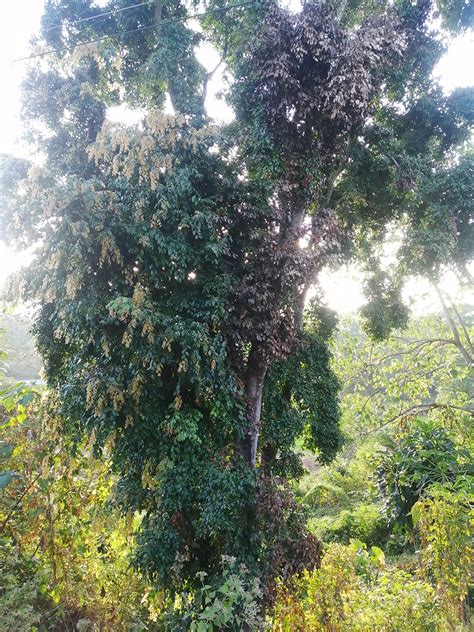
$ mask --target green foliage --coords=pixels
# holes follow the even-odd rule
[[[261,604],[268,579],[263,575],[260,587],[254,575],[235,561],[224,559],[211,576],[202,573],[185,587],[178,586],[174,600],[139,579],[128,565],[137,519],[130,527],[107,502],[112,485],[106,451],[102,454],[103,466],[93,456],[93,444],[78,444],[73,452],[71,443],[59,434],[56,420],[38,409],[38,396],[22,384],[3,388],[4,423],[0,456],[0,470],[5,474],[0,520],[13,510],[7,522],[7,536],[2,542],[2,585],[0,593],[0,627],[19,631],[34,626],[40,630],[67,624],[85,630],[204,629],[258,629],[263,615]],[[295,492],[310,518],[309,527],[323,540],[350,543],[348,547],[330,544],[320,570],[305,573],[302,580],[289,581],[295,570],[300,573],[309,560],[301,562],[291,543],[301,532],[300,522],[306,517],[288,502],[283,508],[281,491],[276,497],[261,496],[260,512],[273,512],[278,533],[266,532],[264,545],[273,547],[269,560],[279,556],[294,563],[285,574],[285,588],[281,587],[270,628],[283,630],[370,629],[390,630],[461,629],[468,619],[467,596],[472,565],[471,541],[472,523],[470,476],[465,467],[468,438],[456,419],[445,415],[433,423],[406,420],[381,456],[386,458],[403,443],[403,452],[410,456],[407,472],[427,456],[442,470],[441,484],[434,488],[429,482],[422,489],[423,496],[412,508],[415,536],[422,550],[408,564],[403,556],[387,562],[381,549],[390,533],[370,479],[380,438],[365,442],[355,452],[350,444],[345,455],[300,480]],[[54,558],[48,542],[36,549],[42,538],[48,539],[48,510],[54,518]],[[173,420],[173,432],[186,432],[186,438],[195,436],[192,426],[181,427],[178,415]],[[453,472],[452,453],[457,459],[456,492],[445,487]],[[142,484],[158,489],[160,484],[146,470]],[[439,473],[425,465],[422,469],[429,481],[440,480]],[[17,507],[16,502],[36,473],[42,473]],[[43,460],[60,449],[65,450],[52,463]],[[462,385],[466,379],[462,371],[452,378]],[[350,395],[341,406],[351,406]],[[271,523],[262,515],[262,527]],[[56,563],[56,580],[53,576],[53,558]],[[442,451],[442,459],[429,451]],[[22,472],[29,470],[29,480]]]
[[[406,310],[400,303],[399,291],[401,280],[408,274],[418,274],[437,279],[444,267],[454,264],[462,277],[469,278],[461,261],[472,260],[472,226],[470,222],[472,203],[472,151],[468,142],[474,115],[472,89],[460,89],[445,97],[438,86],[425,84],[424,91],[410,93],[403,113],[396,114],[393,102],[379,107],[373,121],[351,145],[352,161],[341,180],[340,203],[351,221],[357,225],[363,217],[369,224],[372,234],[362,233],[356,243],[367,266],[373,273],[366,287],[370,301],[364,312],[369,330],[379,336],[386,335],[390,327],[400,325],[406,318]],[[400,226],[400,247],[396,261],[388,268],[384,266],[381,246],[386,236],[391,235],[394,225]],[[420,30],[413,41],[420,37],[416,51],[417,72],[424,72],[423,65],[433,63],[439,44],[428,43]],[[449,152],[459,146],[459,159],[454,162],[449,159]]]
[[[267,377],[263,394],[262,417],[262,438],[265,454],[272,455],[272,469],[279,475],[291,474],[296,475],[301,473],[300,460],[294,452],[294,445],[298,438],[303,437],[303,446],[316,454],[320,463],[327,463],[333,459],[342,445],[343,437],[338,425],[340,415],[338,397],[339,383],[330,366],[331,357],[326,344],[316,331],[307,332],[302,336],[300,351],[286,360],[275,362]]]
[[[41,593],[37,578],[34,573],[31,562],[21,559],[18,553],[8,540],[2,536],[0,544],[0,629],[11,632],[22,632],[34,630],[47,629],[57,621],[58,617],[53,602],[48,602]]]
[[[262,618],[259,605],[262,594],[258,579],[250,577],[248,571],[243,565],[237,566],[235,558],[222,557],[222,572],[208,579],[206,572],[200,572],[198,576],[199,581],[198,586],[194,591],[184,592],[176,597],[174,611],[163,618],[165,629],[170,631],[187,630],[194,632],[211,632],[215,630],[256,630],[260,628],[262,622]]]
[[[474,235],[465,204],[469,200],[468,205],[472,203],[472,179],[474,172],[474,156],[471,151],[461,156],[458,162],[453,166],[449,165],[434,178],[429,178],[423,185],[423,202],[417,212],[416,223],[410,226],[406,234],[406,241],[400,251],[402,265],[414,273],[421,272],[427,268],[437,277],[443,262],[451,259],[455,264],[462,266],[461,262],[472,257],[472,244]],[[461,96],[467,101],[466,109],[471,117],[474,109],[472,93]],[[453,233],[453,217],[457,226],[465,228],[457,234]],[[451,209],[450,214],[445,213],[447,205]]]
[[[296,599],[291,593],[285,594],[283,590],[283,596],[276,604],[273,626],[275,630],[287,630],[324,629],[324,626],[337,627],[346,619],[345,608],[348,594],[357,581],[355,556],[352,550],[336,544],[328,547],[322,559],[321,568],[311,574],[306,573],[296,585]]]
[[[52,407],[51,397],[39,402],[40,395],[20,386],[8,390],[1,400],[0,470],[11,475],[4,481],[0,501],[0,519],[2,563],[0,598],[2,616],[0,628],[5,630],[50,629],[49,625],[72,626],[80,620],[92,630],[145,630],[151,621],[152,599],[147,597],[149,589],[130,567],[130,557],[136,520],[128,521],[109,505],[109,498],[113,483],[110,471],[110,461],[105,451],[99,461],[93,457],[91,442],[79,445],[73,450],[70,442],[58,433],[58,422],[48,412]]]
[[[328,338],[333,323],[322,308],[303,316],[306,294],[324,267],[357,259],[374,262],[368,287],[373,306],[365,310],[370,332],[379,339],[406,320],[406,311],[399,303],[401,281],[414,261],[424,263],[415,269],[434,276],[453,261],[459,269],[472,257],[469,153],[452,160],[472,131],[472,90],[445,97],[430,77],[446,30],[467,23],[464,10],[442,10],[442,20],[433,25],[434,3],[308,3],[296,14],[272,0],[230,8],[209,2],[198,30],[193,25],[194,2],[139,3],[48,0],[38,42],[48,47],[48,56],[33,64],[24,85],[24,113],[30,138],[45,160],[38,167],[2,157],[2,230],[22,245],[37,244],[35,261],[24,278],[24,298],[36,304],[34,332],[55,405],[56,433],[41,445],[43,493],[38,525],[49,523],[53,513],[72,517],[48,547],[52,579],[59,579],[55,550],[65,556],[79,552],[71,536],[93,517],[90,503],[74,504],[83,494],[99,507],[106,532],[111,528],[101,498],[112,482],[99,468],[90,488],[57,451],[59,444],[81,460],[109,461],[115,473],[114,499],[124,512],[143,517],[137,528],[136,565],[172,597],[185,585],[199,587],[197,572],[219,574],[222,555],[234,556],[265,583],[263,594],[267,599],[276,577],[316,566],[321,549],[305,529],[303,512],[290,498],[285,482],[302,474],[297,444],[316,452],[321,464],[331,461],[342,444],[336,378],[331,368]],[[209,75],[198,61],[195,50],[204,39],[221,51],[234,80],[224,96],[237,115],[231,125],[215,125],[205,113]],[[401,229],[403,240],[393,276],[382,269],[380,246],[389,225]],[[108,119],[111,104],[143,109],[143,120],[135,126],[112,125]],[[18,478],[2,483],[19,498],[32,482],[22,475],[28,469],[15,461]],[[103,564],[97,572],[108,586],[112,583]],[[117,562],[132,586],[139,580]],[[78,493],[65,500],[66,481]],[[76,46],[86,38],[96,40],[93,47]],[[174,114],[164,113],[167,95]],[[28,462],[21,449],[14,458]],[[117,547],[127,553],[129,540]]]
[[[377,456],[375,461],[378,494],[389,522],[400,527],[412,527],[411,514],[413,506],[426,492],[429,487],[436,483],[447,485],[464,480],[473,475],[472,456],[468,450],[460,448],[454,443],[446,429],[431,422],[417,420],[409,430],[403,433],[387,448]]]
[[[466,598],[472,585],[472,571],[474,567],[474,559],[472,545],[472,537],[474,526],[474,513],[472,505],[473,483],[472,478],[463,490],[453,491],[438,485],[432,488],[428,496],[418,501],[412,508],[413,521],[419,531],[422,544],[422,559],[423,569],[427,577],[433,577],[439,591],[441,599],[454,624],[460,620],[465,622],[468,617],[466,606]]]
[[[347,318],[341,323],[340,330],[330,346],[333,356],[332,366],[342,385],[341,400],[342,419],[341,428],[349,440],[357,445],[365,442],[382,430],[389,432],[401,422],[425,413],[449,429],[460,442],[468,443],[472,424],[472,390],[474,386],[471,364],[470,342],[474,334],[472,311],[468,304],[453,307],[449,302],[449,297],[444,296],[446,311],[443,315],[430,314],[411,320],[407,328],[396,332],[382,342],[374,343],[360,328],[359,322],[353,318]]]
[[[351,538],[356,538],[371,545],[382,544],[387,539],[389,531],[387,527],[387,523],[379,505],[375,503],[360,503],[355,505],[350,509],[343,509],[333,515],[326,513],[320,517],[316,517],[309,520],[308,525],[311,531],[324,542],[336,541],[348,544]]]
[[[309,516],[308,525],[311,531],[324,542],[336,541],[348,544],[351,538],[356,538],[372,545],[382,545],[387,539],[389,532],[386,519],[374,493],[374,487],[371,481],[372,473],[370,458],[377,446],[366,444],[354,454],[342,455],[333,463],[303,478],[296,487],[296,493],[299,500],[305,508]]]
[[[383,552],[379,547],[373,546],[372,545],[368,551],[366,543],[356,539],[351,539],[350,545],[356,556],[356,569],[357,573],[369,581],[370,581],[377,577],[378,571],[381,568],[385,567],[385,556]]]
[[[365,593],[360,605],[356,610],[355,615],[357,622],[353,629],[360,631],[370,629],[407,632],[414,631],[423,631],[430,628],[443,628],[446,624],[441,613],[434,589],[431,585],[401,570],[391,569],[382,574],[372,590]]]
[[[441,613],[435,590],[426,582],[399,569],[385,568],[383,553],[374,546],[369,553],[361,542],[355,542],[347,547],[337,544],[330,545],[323,556],[321,568],[305,575],[295,583],[293,588],[282,590],[276,605],[271,629],[278,631],[300,631],[349,630],[360,631],[374,629],[390,632],[435,629],[442,629],[446,622]]]
[[[283,630],[352,629],[358,630],[465,629],[469,620],[468,592],[472,565],[471,541],[472,533],[472,487],[470,414],[472,377],[465,355],[470,353],[470,308],[450,306],[445,321],[437,316],[426,316],[411,323],[408,330],[376,345],[368,340],[353,321],[344,325],[345,331],[334,340],[333,366],[344,387],[341,400],[343,428],[352,440],[335,462],[303,478],[297,488],[297,495],[310,514],[309,526],[322,541],[349,543],[355,554],[353,562],[356,578],[345,581],[341,570],[337,580],[326,584],[321,576],[318,588],[320,592],[334,585],[339,591],[312,598],[318,606],[310,605],[306,585],[291,589],[278,601],[275,628]],[[424,406],[429,418],[418,419],[415,414]],[[392,556],[385,563],[382,548]],[[385,436],[376,431],[382,426],[387,430]],[[311,620],[307,614],[310,609],[317,616]],[[333,604],[323,612],[320,604]]]
[[[374,341],[381,341],[387,338],[393,329],[401,329],[407,326],[409,313],[407,308],[402,302],[400,285],[396,283],[385,273],[379,269],[372,273],[365,286],[365,292],[369,302],[361,310],[364,330]]]
[[[318,480],[314,485],[305,495],[302,500],[306,506],[312,506],[316,508],[320,505],[324,505],[328,507],[340,504],[349,504],[350,500],[345,490],[338,486],[322,480]]]

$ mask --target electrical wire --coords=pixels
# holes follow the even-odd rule
[[[124,12],[132,9],[137,8],[148,5],[154,4],[156,0],[146,0],[145,2],[141,2],[126,7],[118,8],[113,9],[102,13],[79,19],[73,22],[68,25],[73,27],[79,24],[90,21]],[[60,29],[63,27],[63,24],[60,24],[52,26],[43,29],[43,32],[48,32]]]
[[[193,19],[200,18],[212,13],[216,13],[225,12],[237,8],[248,6],[254,4],[254,0],[247,0],[243,2],[208,10],[204,12],[194,14],[173,19],[165,19],[156,24],[136,28],[118,32],[78,43],[74,45],[58,48],[54,48],[25,57],[15,59],[10,62],[11,64],[27,61],[36,58],[63,52],[72,52],[78,47],[100,42],[118,37],[119,38],[134,33],[153,30],[160,28],[164,25],[183,22]]]

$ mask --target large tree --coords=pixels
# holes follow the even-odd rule
[[[336,381],[326,343],[335,321],[320,297],[307,304],[307,294],[323,268],[360,258],[368,270],[367,328],[379,338],[407,317],[400,299],[400,281],[410,268],[437,276],[446,264],[457,264],[461,274],[472,252],[472,155],[459,149],[468,138],[473,115],[471,91],[444,96],[430,75],[443,50],[441,35],[467,27],[471,17],[469,5],[428,0],[309,2],[296,14],[269,0],[229,4],[116,0],[97,6],[90,0],[47,0],[39,44],[43,46],[24,84],[24,115],[42,159],[34,168],[19,160],[4,160],[4,227],[24,244],[37,242],[36,259],[26,276],[24,295],[38,306],[35,331],[50,388],[56,389],[66,430],[78,436],[92,432],[98,450],[109,441],[118,478],[116,498],[125,509],[143,512],[136,557],[139,565],[171,592],[202,569],[216,571],[222,554],[233,554],[267,580],[318,562],[318,543],[305,532],[303,519],[284,484],[302,471],[296,444],[312,449],[322,463],[333,458],[341,444]],[[211,76],[196,59],[196,46],[207,40],[221,52],[230,80],[223,91],[236,116],[231,124],[218,126],[206,115],[206,93]],[[381,246],[388,230],[400,229],[398,268],[389,276],[380,261]],[[140,125],[113,125],[106,119],[109,106],[126,105],[144,112]]]

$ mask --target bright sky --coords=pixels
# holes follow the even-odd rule
[[[0,0],[0,77],[2,89],[2,98],[0,102],[0,153],[11,153],[28,156],[28,148],[20,141],[21,125],[19,118],[20,92],[20,84],[27,65],[23,62],[11,64],[12,60],[28,55],[29,38],[38,30],[44,0]],[[445,90],[450,91],[456,87],[474,85],[474,35],[457,38],[451,42],[448,52],[440,62],[435,73],[439,78]],[[321,284],[331,307],[342,313],[355,310],[362,304],[361,275],[352,269],[344,269],[336,273],[323,275]],[[0,236],[0,286],[9,274],[27,261],[25,255],[12,250],[2,241]],[[215,98],[215,92],[219,89],[220,77],[218,73],[209,89],[211,96],[209,104],[210,115],[222,120],[228,120],[231,114],[224,104]],[[209,69],[216,65],[217,55],[208,48],[201,50],[200,59]],[[413,280],[407,287],[407,298],[426,293],[426,286]],[[456,283],[454,278],[448,278],[445,283],[452,291],[456,292]]]

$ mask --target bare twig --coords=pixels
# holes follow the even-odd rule
[[[434,402],[429,404],[419,404],[404,410],[388,420],[376,428],[362,435],[364,437],[379,431],[395,422],[399,419],[415,414],[417,412],[427,412],[434,409],[455,410],[465,412],[474,417],[474,410],[460,406],[446,404],[442,404]]]
[[[459,323],[462,329],[471,352],[474,353],[474,347],[472,342],[466,325],[464,320],[461,316],[455,304],[449,295],[446,293],[447,298],[451,306],[451,308],[456,316]]]
[[[204,105],[207,95],[208,86],[209,82],[220,67],[224,62],[227,56],[228,50],[228,27],[227,22],[225,26],[224,37],[224,42],[223,51],[220,59],[214,68],[208,72],[205,77],[203,85],[202,101]]]
[[[440,300],[441,305],[446,318],[451,328],[453,334],[453,338],[456,345],[466,361],[470,365],[474,364],[474,359],[465,347],[462,342],[459,333],[458,329],[445,302],[443,295],[440,289],[434,280],[432,280],[432,284],[436,291]]]
[[[4,530],[8,522],[20,505],[23,499],[31,489],[34,485],[42,476],[42,472],[40,472],[27,486],[15,503],[3,521],[0,526],[0,534]]]
[[[341,0],[341,1],[338,7],[336,15],[336,22],[339,24],[341,22],[348,4],[348,0]]]

